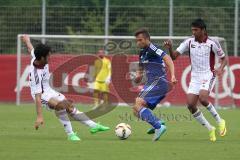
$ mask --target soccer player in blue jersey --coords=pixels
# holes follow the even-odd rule
[[[136,99],[135,106],[134,104],[133,110],[134,114],[138,117],[150,124],[152,127],[148,132],[148,134],[154,134],[153,141],[157,141],[166,130],[166,126],[151,112],[161,100],[165,98],[166,95],[177,82],[174,71],[174,65],[172,59],[162,50],[155,44],[151,43],[150,39],[150,35],[147,29],[141,28],[135,32],[136,41],[137,45],[141,50],[139,56],[139,69],[136,74],[135,81],[137,84],[141,81],[144,74],[146,75],[147,80],[142,90]],[[170,72],[170,83],[167,79],[166,69],[166,65]]]

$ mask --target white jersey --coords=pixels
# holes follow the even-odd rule
[[[176,50],[181,54],[188,52],[190,57],[192,70],[191,73],[192,77],[193,75],[197,75],[206,74],[214,70],[215,60],[215,56],[218,56],[216,57],[221,58],[225,56],[225,55],[218,41],[216,40],[214,40],[208,37],[201,43],[197,41],[196,41],[194,37],[192,37],[187,39],[183,42],[180,45]]]
[[[49,65],[47,64],[44,66],[40,67],[33,64],[34,60],[35,60],[34,49],[32,49],[31,54],[32,58],[31,61],[29,77],[31,93],[34,99],[35,94],[42,93],[43,93],[51,89],[49,83],[50,76],[49,69]]]

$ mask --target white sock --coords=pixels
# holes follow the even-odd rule
[[[68,115],[66,111],[67,110],[62,110],[58,111],[55,111],[55,114],[58,118],[61,123],[64,127],[64,129],[67,134],[68,135],[73,134],[72,126],[70,121],[68,117]]]
[[[91,128],[93,128],[97,126],[97,123],[93,122],[95,121],[89,120],[85,120],[87,121],[82,121],[80,122],[90,127]]]
[[[210,102],[208,106],[207,105],[207,110],[210,112],[217,122],[218,123],[222,122],[221,121],[221,118],[215,108]]]
[[[88,127],[92,128],[97,126],[97,124],[88,117],[85,113],[81,112],[76,108],[74,108],[73,112],[70,114],[71,116],[72,117],[76,120],[82,123],[83,124],[87,125]]]
[[[209,131],[212,130],[213,126],[211,125],[210,124],[203,115],[201,111],[198,109],[193,115],[194,118],[201,124],[206,127]]]

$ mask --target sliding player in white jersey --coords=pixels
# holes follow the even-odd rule
[[[210,141],[216,141],[215,131],[215,127],[210,124],[203,115],[201,111],[197,107],[198,100],[204,106],[205,106],[218,123],[220,136],[225,136],[226,130],[225,120],[222,119],[218,113],[215,108],[208,100],[209,95],[214,85],[215,81],[215,76],[218,76],[222,74],[225,67],[227,63],[227,60],[223,51],[219,43],[219,42],[208,37],[206,30],[206,25],[202,19],[197,19],[191,23],[191,28],[193,36],[187,39],[183,42],[180,45],[174,52],[172,46],[172,42],[169,40],[164,42],[166,47],[168,48],[171,56],[174,61],[179,55],[188,52],[190,57],[191,63],[191,79],[188,90],[187,99],[187,106],[189,110],[193,115],[194,118],[201,124],[206,127],[209,131]],[[220,60],[220,67],[214,70],[215,56],[217,56]]]
[[[37,129],[43,124],[42,105],[44,105],[49,108],[55,110],[56,115],[64,127],[65,131],[68,134],[68,140],[77,141],[81,139],[73,132],[71,123],[69,119],[68,115],[75,120],[80,122],[90,127],[90,133],[96,133],[96,132],[109,130],[109,128],[102,125],[96,123],[87,117],[84,113],[80,112],[77,108],[75,108],[71,101],[67,100],[64,95],[52,89],[49,84],[49,77],[50,79],[48,60],[51,50],[49,46],[43,44],[39,44],[34,49],[33,46],[28,35],[25,35],[21,38],[26,45],[29,53],[31,53],[32,58],[31,63],[29,79],[30,83],[31,94],[36,103],[36,107],[37,117],[35,124],[35,128]]]

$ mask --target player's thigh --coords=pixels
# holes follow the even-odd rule
[[[153,83],[150,85],[146,85],[140,94],[140,97],[144,99],[146,103],[146,105],[149,109],[153,110],[161,100],[165,98],[165,97],[169,91],[169,86],[167,81],[161,79],[156,82],[158,83]]]
[[[103,83],[102,90],[102,92],[107,93],[109,93],[109,85],[105,83]]]
[[[166,97],[166,95],[162,95],[162,96],[148,97],[148,99],[146,99],[147,103],[147,107],[152,110],[154,110],[159,103]]]
[[[187,95],[187,103],[188,107],[193,108],[191,107],[196,107],[199,99],[199,95],[194,94],[190,93],[188,94]]]
[[[203,90],[200,90],[199,96],[199,100],[201,104],[205,105],[206,104],[207,106],[208,102],[209,92],[208,90],[201,89]]]
[[[109,92],[109,85],[105,83],[100,83],[99,87],[100,85],[99,90],[101,92]]]
[[[188,89],[187,94],[190,94],[199,95],[199,91],[200,91],[201,84],[199,80],[195,78],[191,78],[191,80],[189,84],[189,88]]]
[[[203,89],[203,93],[207,93],[209,94],[212,90],[215,84],[216,80],[215,76],[211,73],[204,75],[201,81],[200,90],[202,91]],[[208,92],[205,92],[206,91]]]
[[[101,83],[96,81],[94,83],[94,90],[100,91],[102,86],[101,87]]]
[[[51,109],[53,109],[57,110],[57,106],[58,104],[66,99],[64,95],[54,90],[50,90],[47,92],[43,93],[41,98],[42,100],[47,102],[47,106]]]

